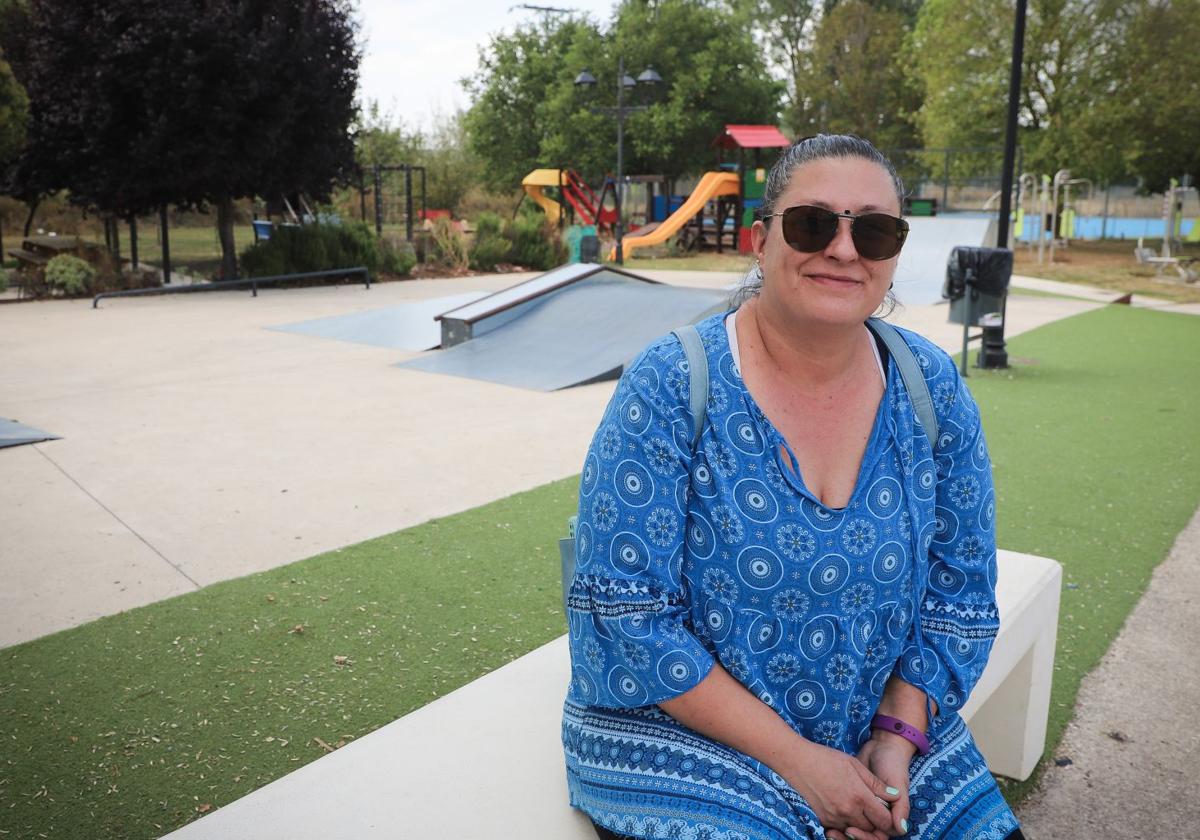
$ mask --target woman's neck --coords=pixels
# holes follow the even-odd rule
[[[864,349],[870,349],[864,343],[865,326],[858,324],[847,326],[812,323],[790,323],[765,309],[758,298],[753,298],[741,307],[735,324],[742,357],[756,360],[777,371],[790,382],[819,389],[837,385],[853,373]]]

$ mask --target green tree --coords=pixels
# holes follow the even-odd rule
[[[14,157],[24,147],[26,126],[28,118],[28,99],[23,88],[17,81],[10,66],[4,59],[4,52],[0,48],[0,167],[8,160]]]
[[[569,16],[545,27],[522,25],[510,35],[494,35],[488,45],[480,49],[478,71],[463,82],[472,102],[464,123],[471,147],[486,163],[485,180],[490,189],[515,190],[525,174],[542,162],[543,145],[548,135],[563,128],[553,123],[547,98],[571,87],[574,77],[566,58],[577,39],[588,45],[599,44],[599,33],[594,23]]]
[[[765,45],[772,72],[785,80],[786,98],[784,112],[793,129],[798,128],[793,121],[803,106],[804,91],[810,71],[810,53],[813,32],[821,16],[822,6],[810,0],[730,0],[729,7],[742,27],[750,31],[757,42]]]
[[[1146,190],[1164,190],[1170,178],[1185,174],[1200,177],[1200,84],[1200,0],[1173,0],[1169,2],[1138,1],[1123,4],[1102,34],[1092,67],[1093,99],[1070,123],[1070,161],[1073,171],[1105,183],[1132,176],[1141,179]]]
[[[332,185],[353,175],[353,142],[348,127],[354,114],[359,54],[349,0],[312,0],[299,4],[284,0],[34,0],[23,79],[30,101],[29,143],[17,170],[25,193],[68,188],[72,201],[120,216],[149,212],[167,204],[216,208],[225,277],[236,273],[232,207],[235,197],[303,192],[326,200]]]
[[[910,148],[919,143],[915,117],[921,103],[919,91],[909,78],[904,68],[906,21],[902,12],[878,8],[861,0],[851,0],[837,4],[819,23],[805,69],[797,81],[801,89],[791,113],[790,122],[801,136],[825,131],[860,134],[882,148]]]
[[[1024,169],[1048,174],[1066,166],[1077,170],[1076,152],[1081,142],[1094,143],[1097,137],[1083,138],[1080,133],[1081,120],[1113,93],[1098,82],[1097,73],[1110,52],[1125,49],[1119,36],[1130,5],[1113,0],[1035,0],[1028,5],[1018,123]],[[920,11],[911,42],[915,72],[925,92],[918,122],[927,147],[1000,146],[1004,141],[1012,45],[1013,5],[1009,0],[928,0]],[[984,33],[998,33],[998,37],[980,37]],[[1104,131],[1105,143],[1112,137]]]
[[[468,144],[462,111],[449,116],[436,115],[430,131],[407,131],[402,122],[389,111],[383,111],[377,102],[371,101],[363,110],[355,126],[356,160],[369,185],[372,177],[371,170],[376,163],[385,165],[408,164],[425,167],[426,173],[426,201],[428,207],[456,210],[468,190],[484,178],[481,163]],[[384,188],[390,190],[403,189],[403,176],[393,172]]]
[[[998,23],[1007,19],[1012,5],[1007,0],[928,0],[921,9],[911,39],[911,62],[924,94],[918,120],[925,145],[932,148],[993,146],[1004,142],[1007,87],[1011,54],[1011,28]],[[997,28],[1008,35],[995,38]]]
[[[591,109],[615,105],[618,61],[623,58],[627,74],[634,76],[652,65],[665,81],[646,110],[627,118],[625,173],[658,173],[673,178],[710,168],[715,158],[710,143],[726,123],[777,123],[782,86],[769,75],[764,56],[739,18],[727,8],[678,0],[663,0],[656,4],[626,2],[617,11],[617,17],[605,31],[589,21],[570,18],[538,28],[524,27],[512,35],[497,36],[481,55],[480,71],[466,84],[474,102],[466,119],[471,145],[484,163],[491,186],[511,190],[535,166],[572,166],[592,180],[615,168],[616,123],[612,117]],[[600,81],[592,91],[577,89],[572,82],[586,68]],[[634,100],[646,93],[641,87],[630,93]]]

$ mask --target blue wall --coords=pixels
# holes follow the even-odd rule
[[[1101,216],[1076,216],[1074,239],[1097,239],[1101,238],[1102,222],[1105,239],[1125,239],[1136,240],[1139,236],[1151,239],[1162,239],[1165,231],[1164,221],[1160,218],[1125,218],[1109,217],[1105,223]],[[1023,229],[1018,238],[1024,241],[1037,241],[1037,219],[1035,215],[1025,215]],[[1181,226],[1181,233],[1185,238],[1191,231],[1195,220],[1184,219]]]

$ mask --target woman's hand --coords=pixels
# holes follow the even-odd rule
[[[789,772],[782,774],[789,784],[804,797],[826,830],[830,840],[883,840],[899,832],[888,805],[898,799],[900,791],[883,777],[875,774],[865,762],[828,747],[806,742],[806,749]]]
[[[907,821],[910,811],[908,791],[909,767],[916,750],[913,744],[896,734],[874,729],[871,738],[861,747],[857,760],[888,786],[899,791],[891,805],[892,831],[901,835],[908,834],[909,825]]]

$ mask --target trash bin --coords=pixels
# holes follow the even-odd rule
[[[981,317],[987,314],[1004,312],[1004,300],[1012,273],[1013,261],[1012,251],[1006,248],[973,247],[957,246],[950,254],[942,297],[950,301],[950,322],[979,327]]]
[[[580,241],[580,262],[587,263],[599,263],[600,241],[597,235],[584,235]]]
[[[982,326],[981,347],[978,357],[978,366],[982,368],[1007,368],[1007,355],[1005,350],[1003,317],[1005,298],[1012,273],[1013,252],[1006,248],[975,247],[959,246],[953,249],[949,258],[942,296],[950,301],[949,321],[963,325],[963,336],[961,370],[966,376],[967,349],[970,338],[968,332],[970,326]]]

